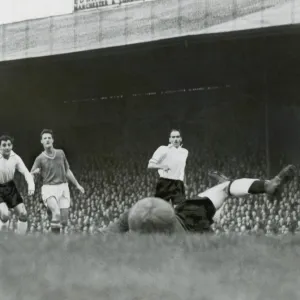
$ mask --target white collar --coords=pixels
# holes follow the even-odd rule
[[[45,153],[45,151],[42,152],[43,155],[50,159],[54,159],[56,156],[56,149],[52,149],[54,150],[54,154],[53,157],[50,156]]]
[[[173,145],[174,144],[168,144],[168,146],[167,147],[171,149],[171,148],[175,148],[176,149]],[[181,145],[177,148],[178,150],[182,148],[182,145]]]

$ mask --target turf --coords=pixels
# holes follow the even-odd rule
[[[145,299],[149,300],[204,299],[240,300],[247,299],[281,299],[300,299],[300,267],[300,237],[292,236],[277,239],[263,236],[180,236],[174,237],[152,236],[115,236],[107,238],[96,236],[71,236],[54,238],[50,236],[31,236],[23,237],[2,235],[0,236],[1,300],[12,299],[32,300],[65,299],[80,300],[89,299],[134,300]]]

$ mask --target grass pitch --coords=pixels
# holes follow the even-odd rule
[[[3,234],[0,237],[1,300],[49,300],[58,299],[83,300],[87,299],[136,300],[175,300],[180,299],[184,300],[219,299],[225,300],[262,299],[267,300],[300,299],[300,237],[292,236],[281,238],[250,236],[180,236],[174,237],[152,236],[113,236],[108,238],[96,236],[72,236],[62,237],[40,236],[7,236]]]

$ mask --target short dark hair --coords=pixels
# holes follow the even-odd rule
[[[43,129],[40,135],[41,140],[42,139],[43,134],[51,134],[52,138],[54,137],[53,132],[51,129]]]
[[[1,145],[2,141],[11,141],[12,145],[14,143],[14,139],[11,135],[5,134],[4,134],[0,136],[0,143]]]
[[[171,135],[171,133],[175,131],[179,132],[180,136],[182,135],[181,132],[181,130],[179,129],[174,128],[170,130],[170,134],[169,135]]]

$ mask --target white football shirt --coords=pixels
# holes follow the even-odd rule
[[[11,151],[10,157],[7,159],[2,156],[2,154],[0,154],[0,184],[5,184],[11,181],[13,181],[15,173],[16,169],[17,170],[22,174],[23,174],[28,185],[28,189],[30,190],[34,190],[35,189],[35,185],[33,177],[25,165],[22,159],[15,152]]]
[[[172,144],[167,146],[160,146],[154,153],[152,157],[149,162],[151,163],[158,164],[168,165],[171,170],[165,171],[160,169],[158,172],[161,178],[184,181],[185,173],[186,162],[188,157],[188,150],[182,147],[175,148]]]

